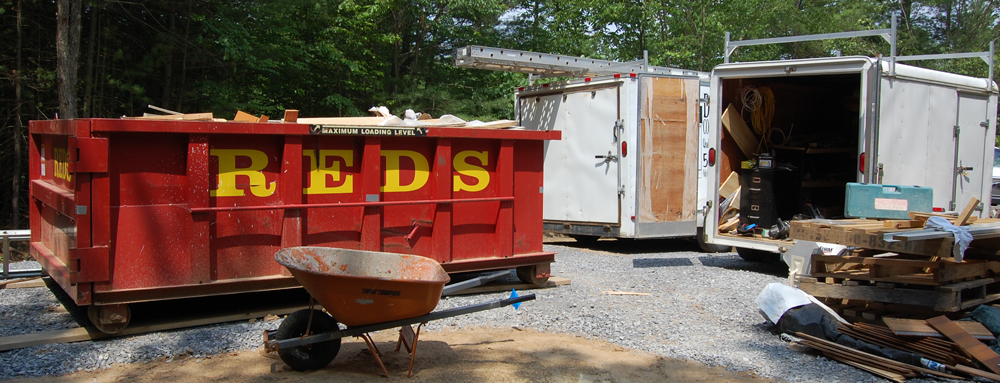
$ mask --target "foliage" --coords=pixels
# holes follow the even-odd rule
[[[730,32],[733,40],[886,28],[893,14],[899,16],[899,55],[983,51],[1000,36],[1000,0],[590,0],[286,0],[274,1],[226,0],[144,0],[128,1],[84,0],[79,92],[81,116],[112,117],[143,114],[150,104],[184,112],[214,112],[217,117],[232,118],[237,110],[279,117],[285,109],[300,109],[300,116],[359,116],[372,106],[385,105],[398,114],[407,108],[436,115],[453,114],[462,118],[488,120],[514,117],[512,90],[528,82],[524,74],[459,69],[452,65],[454,48],[472,44],[623,61],[641,60],[647,54],[651,64],[709,71],[724,60],[724,32]],[[13,167],[13,143],[24,145],[27,120],[53,118],[59,105],[55,87],[55,2],[34,0],[0,0],[0,38],[9,43],[0,48],[0,109],[0,169]],[[730,58],[735,61],[766,60],[836,55],[889,55],[889,44],[877,36],[812,42],[742,47]],[[924,66],[985,78],[988,68],[977,58],[916,63]],[[12,217],[10,184],[22,182],[21,193],[27,191],[27,182],[0,172],[0,228]],[[14,103],[16,82],[23,84],[20,104]],[[18,16],[23,22],[20,48],[16,45]],[[21,70],[17,71],[17,54],[21,56]],[[21,195],[21,209],[29,202]],[[22,131],[14,129],[19,118]]]

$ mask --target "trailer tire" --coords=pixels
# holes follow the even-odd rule
[[[721,253],[732,252],[733,248],[730,246],[710,244],[705,242],[706,237],[703,228],[697,228],[696,238],[697,242],[701,250],[706,253]]]
[[[736,247],[736,250],[739,256],[743,259],[750,262],[776,262],[780,260],[780,256],[776,253],[760,250],[745,248]]]
[[[320,369],[329,364],[339,352],[341,345],[341,339],[286,348],[279,348],[278,354],[282,361],[292,368],[299,371]],[[309,325],[310,309],[303,309],[295,312],[287,316],[280,325],[276,333],[276,340],[282,340],[297,338],[306,335],[306,330]],[[311,327],[308,331],[313,334],[336,331],[341,329],[336,320],[323,311],[314,309]]]
[[[599,236],[581,235],[570,235],[570,237],[574,239],[577,243],[586,244],[592,244],[598,241],[600,238]]]

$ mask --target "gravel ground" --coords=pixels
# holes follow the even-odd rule
[[[669,358],[680,358],[723,367],[733,371],[751,371],[762,377],[793,382],[837,381],[842,382],[880,382],[884,380],[846,365],[793,350],[772,331],[772,327],[758,312],[754,299],[767,283],[784,282],[787,271],[782,265],[743,262],[736,254],[706,254],[695,251],[697,246],[683,241],[601,241],[584,247],[572,242],[545,245],[545,250],[557,252],[552,275],[572,279],[571,285],[534,291],[538,300],[522,304],[521,309],[502,308],[431,322],[424,328],[431,331],[454,326],[465,329],[480,326],[530,328],[549,333],[562,333],[603,340],[628,348],[645,351]],[[84,370],[102,369],[115,364],[144,362],[186,354],[197,359],[222,353],[260,348],[262,330],[276,328],[279,322],[255,321],[217,325],[92,342],[38,346],[0,353],[0,380],[21,376],[59,375]],[[44,288],[0,289],[0,336],[78,327],[79,320],[66,311],[52,292]],[[441,309],[506,298],[509,292],[444,298],[437,308]],[[607,295],[603,291],[644,292],[650,296]],[[32,261],[14,264],[18,268],[38,268]]]

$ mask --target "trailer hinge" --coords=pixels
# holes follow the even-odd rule
[[[953,133],[953,137],[959,137],[960,133],[960,126],[956,125],[954,127]]]
[[[987,118],[987,120],[980,123],[980,126],[984,128],[988,128],[989,126],[989,121]]]
[[[705,94],[704,97],[698,99],[698,102],[703,104],[708,105],[710,101],[710,96],[707,94]]]

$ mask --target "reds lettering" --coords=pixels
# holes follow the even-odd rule
[[[247,191],[236,184],[238,176],[249,178],[249,194],[258,197],[269,197],[277,190],[276,181],[268,182],[263,172],[269,162],[268,155],[261,151],[249,149],[210,149],[210,155],[218,158],[218,181],[217,188],[209,191],[211,197],[230,197],[245,196]],[[308,186],[303,189],[303,193],[312,195],[327,194],[349,194],[354,192],[353,174],[344,174],[341,167],[353,167],[354,150],[309,150],[302,152],[309,166]],[[381,192],[408,192],[418,190],[426,185],[430,175],[430,169],[428,159],[418,152],[406,150],[383,150],[380,155],[385,158],[385,183],[381,188]],[[467,150],[457,153],[454,157],[453,166],[458,175],[453,176],[453,191],[464,191],[475,192],[483,190],[490,184],[490,174],[483,166],[488,166],[488,152]],[[404,184],[400,176],[402,169],[413,170],[413,179]],[[245,167],[237,167],[237,157],[247,157],[251,162]],[[413,163],[413,169],[401,167],[403,163]],[[470,184],[465,182],[462,176],[475,181]]]

